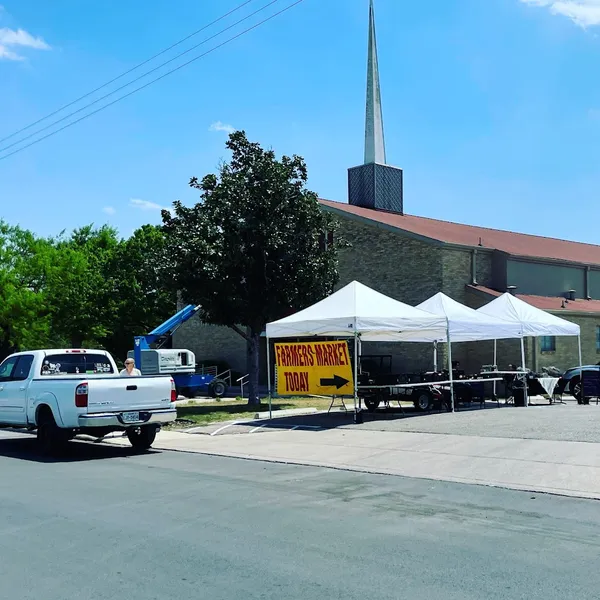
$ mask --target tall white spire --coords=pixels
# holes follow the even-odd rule
[[[369,29],[366,108],[365,137],[365,146],[364,163],[369,164],[373,163],[386,164],[386,158],[382,108],[379,75],[374,13],[373,0],[370,0],[369,11]]]

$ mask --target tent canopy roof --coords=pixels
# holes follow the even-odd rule
[[[481,313],[454,300],[439,292],[416,307],[447,318],[451,342],[461,342],[500,339],[521,338],[522,324],[498,318]],[[443,337],[433,341],[445,341],[447,336]]]
[[[266,330],[268,338],[316,336],[349,337],[358,332],[364,341],[402,341],[404,332],[421,332],[422,336],[446,337],[447,321],[443,316],[435,315],[395,300],[376,291],[354,280],[353,282],[313,305],[290,316],[268,324]]]
[[[477,310],[481,314],[494,317],[521,324],[524,336],[580,336],[580,329],[578,325],[537,308],[507,292]]]

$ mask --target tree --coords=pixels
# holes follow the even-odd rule
[[[186,207],[180,202],[174,202],[174,211],[163,211],[162,216],[168,241],[169,271],[185,302],[202,305],[200,316],[205,323],[229,326],[246,340],[248,350],[249,404],[260,403],[258,389],[260,337],[267,323],[302,309],[331,293],[338,279],[336,245],[325,242],[338,227],[334,218],[320,208],[317,195],[306,189],[307,171],[305,161],[299,156],[276,158],[275,153],[249,141],[243,131],[231,133],[226,145],[232,154],[231,161],[221,165],[217,174],[208,174],[200,181],[196,178],[190,179],[190,186],[200,191],[201,201],[192,207]]]
[[[38,347],[44,344],[48,339],[50,327],[50,316],[44,294],[40,287],[40,274],[36,265],[37,260],[44,248],[33,234],[18,227],[10,226],[0,219],[0,360],[12,352],[29,347]]]
[[[49,253],[50,260],[43,266],[45,295],[52,315],[52,336],[57,343],[77,348],[83,345],[100,346],[112,330],[117,310],[119,292],[112,269],[120,243],[116,230],[106,226],[96,229],[91,225],[75,230],[68,238],[63,235],[54,240],[48,240],[53,252]]]
[[[166,240],[161,227],[150,225],[144,225],[129,238],[121,243],[114,253],[110,269],[114,283],[115,313],[111,322],[110,331],[105,338],[105,345],[115,356],[124,358],[129,350],[133,349],[134,336],[141,335],[150,331],[176,313],[176,291],[169,282],[164,282],[162,268],[165,262]]]

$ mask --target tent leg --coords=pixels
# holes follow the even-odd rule
[[[524,374],[524,405],[526,408],[529,404],[528,397],[528,389],[526,372],[525,357],[524,341],[524,337],[522,335],[521,340],[521,358],[522,366]]]
[[[581,391],[582,401],[585,397],[584,390],[584,379],[582,366],[583,366],[582,356],[581,339],[580,334],[578,337],[578,352],[580,371]]]
[[[497,340],[494,339],[493,354],[493,364],[496,371],[498,370],[497,365]],[[495,398],[496,396],[496,381],[494,381],[493,384],[493,392]]]
[[[361,415],[358,409],[358,391],[359,361],[359,350],[358,335],[355,331],[354,338],[354,423],[361,423],[362,421]]]
[[[451,348],[450,331],[448,326],[447,335],[448,361],[449,375],[450,384],[451,400],[451,411],[455,413],[455,399],[453,379],[452,356]]]
[[[438,367],[438,356],[437,345],[437,341],[433,341],[433,369],[434,373],[437,373]]]
[[[266,339],[266,351],[267,355],[266,359],[267,371],[268,396],[269,406],[269,419],[272,419],[272,403],[271,382],[270,359],[270,341],[268,337]]]

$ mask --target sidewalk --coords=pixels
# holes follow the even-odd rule
[[[586,498],[600,499],[600,455],[597,444],[581,442],[499,438],[440,434],[331,429],[323,431],[280,431],[247,435],[225,436],[209,436],[178,432],[160,432],[153,448],[259,460],[335,468],[356,471],[484,485]],[[128,445],[127,439],[113,438],[110,443]]]

